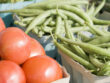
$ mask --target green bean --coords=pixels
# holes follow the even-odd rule
[[[44,12],[44,10],[38,9],[16,9],[12,10],[0,11],[0,13],[5,13],[9,12],[14,13],[24,13],[31,14],[29,13],[33,14],[34,12],[34,14],[40,12]]]
[[[64,10],[58,10],[63,13],[69,17],[73,20],[77,22],[81,25],[84,25],[84,20],[75,14],[71,12]]]
[[[38,37],[42,37],[44,34],[44,32],[43,31],[39,31],[38,33]]]
[[[60,34],[61,32],[61,27],[62,19],[58,14],[56,21],[55,35],[56,34]]]
[[[89,55],[89,56],[91,63],[97,67],[101,68],[104,64],[92,55]]]
[[[38,26],[32,29],[33,34],[34,33],[38,35],[39,29],[38,31]]]
[[[82,10],[76,7],[67,5],[62,5],[64,6],[60,6],[58,7],[72,12],[83,18],[84,20],[91,24],[93,24],[91,18]]]
[[[25,23],[32,21],[35,17],[25,17],[27,18],[23,18],[21,21]]]
[[[58,15],[62,17],[63,19],[67,19],[67,16],[63,13],[58,10]]]
[[[79,27],[80,26],[79,23],[75,22],[77,23],[74,23],[74,27]]]
[[[64,47],[71,51],[71,52],[76,53],[75,49],[74,51],[73,48],[70,47],[70,45],[64,43],[64,44],[61,43]]]
[[[17,13],[17,15],[25,17],[36,16],[42,13],[43,12],[38,12],[36,13]]]
[[[101,4],[95,9],[93,16],[94,16],[99,13],[100,10],[104,7],[106,0],[103,0]]]
[[[51,17],[49,17],[44,23],[43,25],[46,26],[50,23],[48,22],[51,22],[53,18]]]
[[[49,33],[51,32],[56,28],[54,27],[43,26],[42,29],[44,32]]]
[[[70,39],[65,38],[60,36],[61,35],[57,35],[57,37],[61,40],[71,44],[77,45],[84,49],[86,51],[92,53],[90,52],[95,53],[96,53],[96,54],[110,58],[110,52],[105,49],[101,48],[91,44],[81,42],[73,41]]]
[[[19,21],[14,21],[14,24],[18,25],[22,27],[26,27],[28,25]]]
[[[55,21],[51,20],[53,21],[50,21],[48,25],[51,26],[55,26],[56,25]]]
[[[110,21],[108,20],[103,20],[95,18],[93,18],[93,20],[94,24],[105,25],[110,25]]]
[[[110,62],[106,62],[105,65],[103,65],[101,69],[97,74],[99,76],[103,76],[101,75],[105,76],[104,75],[110,76]]]
[[[110,35],[106,35],[104,36],[100,36],[95,39],[94,39],[91,41],[87,43],[92,44],[98,45],[96,44],[102,44],[110,41]]]
[[[86,23],[92,31],[101,36],[108,35],[106,34],[101,30],[97,28],[95,28],[95,26],[88,23]]]
[[[71,25],[75,22],[73,20],[67,20],[69,25]]]
[[[75,32],[74,33],[81,31],[88,31],[90,29],[86,26],[82,26],[78,27],[73,27],[71,28],[71,32]]]
[[[94,4],[95,3],[93,3],[87,13],[91,18],[93,14],[95,9]]]
[[[29,25],[25,32],[26,33],[27,33],[33,29],[33,28],[39,24],[45,19],[52,14],[55,14],[56,12],[56,10],[49,10],[45,12],[36,17]]]
[[[73,35],[70,30],[70,26],[68,24],[67,20],[64,20],[64,25],[66,34],[65,34],[67,38],[71,39],[75,41],[75,37],[74,39]]]
[[[92,70],[96,70],[96,69],[92,64],[80,57],[75,54],[66,48],[61,44],[57,43],[56,39],[55,41],[54,39],[54,43],[58,48],[59,50],[65,54],[70,57],[74,60],[85,66],[87,68],[91,70],[92,68]]]
[[[54,1],[50,0],[51,1],[47,1],[45,2],[46,1],[39,3],[31,4],[29,7],[29,5],[24,8],[45,8],[43,9],[52,8],[53,6],[60,5],[66,5],[64,4],[73,5],[84,4],[88,4],[88,1],[81,1],[69,0],[70,1],[66,0],[57,0],[59,1],[53,0]]]
[[[84,51],[78,46],[74,45],[70,45],[76,52],[79,56],[86,60],[88,60],[88,58]],[[73,40],[74,41],[75,41],[75,37],[74,39],[73,34],[70,33],[72,32],[70,32],[68,23],[65,19],[64,21],[66,34],[66,37]]]
[[[93,25],[97,28],[108,28],[108,25]]]
[[[97,46],[106,48],[104,47],[110,47],[110,43],[104,43],[102,44],[95,45]]]

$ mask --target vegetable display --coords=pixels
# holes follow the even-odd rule
[[[106,0],[103,0],[98,6],[94,6],[96,5],[93,1],[93,3],[89,5],[89,2],[85,0],[86,1],[80,0],[48,0],[41,2],[37,3],[33,3],[21,9],[13,10],[0,11],[0,13],[5,13],[9,12],[16,13],[17,17],[18,15],[18,20],[14,20],[16,21],[14,23],[21,26],[26,28],[25,33],[28,34],[29,32],[33,32],[34,33],[39,37],[41,37],[45,35],[52,35],[54,43],[58,48],[61,51],[74,60],[78,62],[93,73],[93,74],[102,76],[106,75],[110,76],[110,64],[109,66],[110,60],[110,42],[110,38],[109,40],[110,33],[108,30],[108,26],[110,25],[110,21],[97,18],[97,16],[101,9],[104,7]]]

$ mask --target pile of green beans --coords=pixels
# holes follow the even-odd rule
[[[106,0],[103,0],[98,6],[94,6],[97,5],[93,2],[92,4],[89,4],[89,2],[85,0],[47,0],[37,3],[33,3],[21,9],[13,10],[0,11],[0,13],[5,13],[9,12],[16,13],[19,18],[19,20],[15,20],[15,24],[26,28],[25,32],[27,35],[30,31],[31,32],[35,34],[39,37],[45,36],[52,35],[54,43],[58,48],[61,51],[71,58],[79,63],[89,70],[92,71],[93,74],[98,75],[102,75],[100,76],[106,75],[110,76],[110,64],[109,66],[110,60],[110,33],[108,30],[108,26],[110,25],[110,21],[108,20],[104,20],[97,18],[97,15],[104,6],[106,2]]]

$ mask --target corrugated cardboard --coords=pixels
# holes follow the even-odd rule
[[[72,59],[60,51],[59,52],[60,54],[62,59],[62,63],[65,68],[66,68],[68,73],[70,73],[70,78],[71,76],[70,80],[70,83],[110,83],[110,77],[108,76],[98,76],[94,75],[90,72],[77,62]]]
[[[64,67],[62,67],[63,73],[63,78],[59,80],[52,82],[53,83],[69,83],[70,79],[70,75],[69,75]]]

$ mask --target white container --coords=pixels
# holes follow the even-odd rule
[[[62,67],[63,73],[63,78],[55,81],[53,82],[50,83],[69,83],[70,79],[70,75],[69,75],[64,67]]]
[[[60,51],[59,52],[61,56],[63,66],[65,67],[67,71],[70,75],[70,83],[110,83],[110,76],[98,76],[94,75],[90,72],[77,62],[72,59],[71,58]]]

